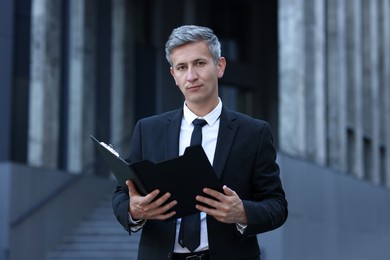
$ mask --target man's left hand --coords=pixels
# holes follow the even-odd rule
[[[207,214],[212,216],[219,221],[225,223],[239,223],[243,225],[247,225],[247,220],[246,215],[242,201],[236,192],[224,185],[223,188],[224,193],[219,192],[208,188],[204,188],[203,192],[213,198],[208,198],[203,196],[197,195],[196,200],[205,204],[209,206],[209,207],[197,204],[196,207],[199,210]]]

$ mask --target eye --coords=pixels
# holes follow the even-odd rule
[[[185,67],[184,65],[179,65],[181,66],[177,66],[176,69],[178,71],[182,71],[186,68]]]
[[[203,66],[207,63],[203,61],[199,61],[195,64],[198,66]]]

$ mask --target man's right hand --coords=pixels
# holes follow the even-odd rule
[[[129,205],[129,212],[133,220],[137,220],[142,219],[146,220],[148,219],[165,220],[175,215],[177,213],[174,211],[170,211],[178,202],[174,200],[164,205],[166,201],[170,198],[171,194],[167,192],[159,198],[155,200],[158,195],[161,192],[157,189],[151,192],[145,196],[140,195],[132,181],[129,180],[125,182],[128,188],[130,200]]]

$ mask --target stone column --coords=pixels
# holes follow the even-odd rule
[[[325,4],[323,0],[308,1],[302,0],[282,1],[279,5],[279,43],[280,49],[279,70],[280,74],[279,91],[280,108],[279,113],[279,141],[281,150],[292,155],[309,159],[323,165],[326,164],[327,155],[326,150],[326,109],[325,80],[325,45],[326,41],[325,22]]]
[[[279,3],[279,44],[280,48],[279,53],[279,99],[280,103],[279,112],[279,149],[288,154],[301,157],[305,157],[306,138],[305,119],[305,59],[306,57],[304,47],[305,34],[304,13],[304,0],[281,0]]]
[[[378,5],[379,1],[369,1],[370,3],[369,9],[370,37],[371,41],[370,64],[371,65],[370,82],[372,96],[371,97],[372,115],[371,113],[372,123],[372,147],[373,147],[371,156],[372,166],[372,173],[371,180],[376,184],[380,184],[381,180],[380,172],[380,107],[381,105],[379,93],[379,57],[378,28]]]
[[[306,148],[308,158],[322,165],[326,165],[326,106],[325,81],[326,77],[325,73],[326,45],[325,16],[325,4],[324,0],[313,0],[309,1],[305,0],[305,59],[305,87],[306,105],[305,109],[306,125],[305,135],[306,139]],[[298,59],[301,57],[295,57]]]
[[[28,151],[28,164],[35,166],[49,168],[56,168],[58,161],[59,115],[59,105],[61,58],[61,1],[57,0],[32,0],[31,25],[31,69],[30,73],[31,77],[30,86],[29,109]]]
[[[93,162],[94,156],[93,144],[88,135],[93,134],[94,124],[95,99],[94,76],[95,69],[94,65],[95,51],[95,1],[81,0],[70,0],[70,10],[69,61],[69,88],[68,135],[67,169],[72,172],[79,173],[85,165]]]
[[[127,156],[129,149],[129,142],[131,135],[134,122],[134,112],[135,84],[134,80],[135,76],[134,69],[135,58],[133,54],[134,52],[134,25],[133,16],[134,8],[131,1],[123,0],[116,0],[112,2],[112,56],[111,64],[112,62],[111,81],[112,85],[111,94],[111,142],[121,155]]]
[[[357,178],[364,178],[364,165],[363,142],[364,138],[363,129],[363,95],[362,86],[363,82],[362,73],[362,30],[361,25],[362,21],[361,14],[362,11],[361,0],[351,1],[349,9],[347,7],[347,24],[348,28],[346,32],[347,38],[347,43],[346,47],[348,67],[347,77],[348,93],[348,100],[346,100],[348,112],[348,123],[351,128],[348,141],[348,170],[353,173]]]
[[[383,102],[383,108],[381,112],[382,131],[383,149],[383,162],[382,173],[384,176],[384,184],[390,189],[390,118],[389,114],[390,108],[390,47],[390,1],[386,0],[382,0],[382,5],[379,6],[379,9],[382,14],[382,29],[379,33],[382,37],[382,49],[381,53],[382,61],[382,78],[381,82],[383,90],[382,96]]]
[[[325,3],[327,3],[327,28],[328,52],[327,69],[328,73],[327,77],[328,85],[328,102],[327,100],[328,115],[327,119],[328,123],[328,158],[329,166],[336,169],[344,171],[346,170],[346,163],[347,159],[346,154],[346,104],[347,100],[346,95],[346,63],[345,40],[345,0],[330,0]]]
[[[363,103],[364,107],[363,112],[365,143],[364,151],[365,173],[366,178],[370,179],[375,183],[379,184],[379,111],[378,88],[378,37],[377,33],[378,28],[377,17],[377,1],[363,0],[363,4],[362,8],[363,14],[363,91]]]

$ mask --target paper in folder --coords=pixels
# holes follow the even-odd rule
[[[118,155],[111,147],[91,136],[99,151],[118,181],[119,185],[126,187],[125,181],[132,179],[139,191],[143,196],[156,189],[160,189],[160,195],[170,192],[171,196],[169,201],[174,200],[178,202],[173,208],[176,213],[170,220],[179,218],[199,212],[194,206],[200,203],[195,200],[196,195],[202,195],[206,196],[201,190],[206,187],[222,192],[222,186],[211,165],[201,145],[187,147],[183,155],[172,159],[156,163],[146,160],[141,161],[129,164]]]

